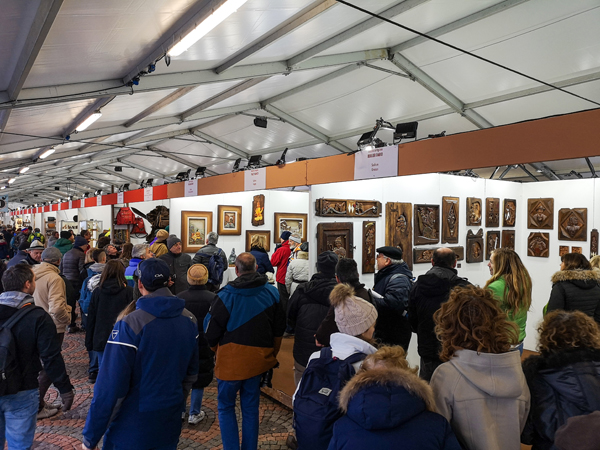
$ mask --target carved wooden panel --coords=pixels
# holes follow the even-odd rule
[[[528,256],[537,257],[549,257],[549,233],[531,232],[528,237],[527,252]]]
[[[259,226],[264,225],[265,221],[264,222],[265,210],[264,212],[265,206],[265,196],[261,194],[253,197],[252,210],[252,226]]]
[[[459,197],[442,197],[442,243],[451,243],[455,244],[458,243],[459,221]]]
[[[482,206],[482,200],[479,198],[467,198],[467,226],[482,226],[482,216],[484,210]]]
[[[516,222],[516,199],[505,199],[503,206],[503,227],[514,227]]]
[[[439,247],[435,247],[431,248],[422,248],[414,249],[414,264],[425,263],[430,263],[433,256],[433,252]],[[457,261],[461,261],[464,260],[464,246],[457,246],[453,247],[446,247],[452,249],[457,256]]]
[[[558,221],[559,226],[558,228],[559,240],[578,241],[587,241],[587,208],[563,208],[559,210]]]
[[[350,222],[337,222],[335,223],[321,223],[317,225],[317,254],[320,254],[325,251],[333,251],[340,257],[353,258],[353,224]]]
[[[488,231],[486,234],[486,248],[485,259],[490,260],[491,255],[493,251],[501,247],[500,235],[500,231]]]
[[[513,250],[515,249],[515,231],[513,230],[503,230],[502,233],[502,248],[507,248]]]
[[[483,240],[483,229],[479,229],[475,235],[470,229],[467,234],[466,257],[466,263],[472,263],[483,262],[484,251]]]
[[[559,246],[559,256],[561,257],[566,254],[570,252],[569,250],[569,246]]]
[[[414,208],[415,223],[414,228],[414,245],[434,244],[439,242],[439,205],[415,205]]]
[[[465,256],[464,247],[462,246],[456,246],[452,247],[448,247],[452,249],[457,256],[457,261],[461,261],[464,260],[464,254]]]
[[[528,212],[527,219],[528,221],[527,228],[532,229],[553,229],[553,222],[554,202],[554,198],[539,198],[537,199],[528,199]]]
[[[374,273],[375,271],[376,246],[375,239],[376,221],[363,221],[362,238],[363,238],[362,257],[362,273]]]
[[[324,217],[380,217],[382,213],[382,204],[378,201],[354,200],[340,199],[317,199],[315,203],[316,215]]]
[[[486,198],[486,217],[485,226],[491,228],[500,226],[500,198]]]
[[[598,255],[598,251],[599,233],[597,229],[593,229],[591,232],[590,243],[590,259],[595,256]]]
[[[403,250],[403,259],[412,271],[413,265],[413,252],[412,205],[411,203],[402,203],[390,202],[386,204],[386,218],[385,245],[389,246],[398,247]]]
[[[571,252],[574,253],[582,254],[582,247],[577,247],[573,246],[571,249]]]

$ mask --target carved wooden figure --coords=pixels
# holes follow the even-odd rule
[[[566,254],[569,253],[569,246],[559,246],[559,256],[561,257]]]
[[[404,203],[388,202],[386,205],[386,218],[385,245],[401,248],[403,251],[403,259],[412,271],[413,265],[413,251],[412,253],[413,243],[412,216],[412,203]]]
[[[442,243],[451,243],[455,244],[458,243],[459,221],[459,197],[443,197],[442,202]]]
[[[595,256],[598,255],[598,251],[599,233],[597,229],[593,229],[591,232],[590,241],[590,259]]]
[[[415,234],[414,245],[434,244],[439,242],[439,205],[414,205],[415,225]]]
[[[466,263],[472,263],[483,262],[484,251],[483,240],[483,229],[479,229],[475,235],[472,230],[468,230],[467,236],[466,255]]]
[[[516,222],[516,199],[505,199],[503,206],[503,227],[514,227]]]
[[[490,260],[491,255],[493,251],[501,247],[500,235],[500,231],[488,231],[486,234],[486,253],[485,259]]]
[[[440,247],[435,247],[431,248],[422,248],[414,249],[414,264],[425,263],[430,263],[433,256],[433,252]],[[454,247],[445,247],[452,249],[457,256],[457,261],[461,261],[464,260],[464,246],[456,246]]]
[[[464,247],[462,246],[456,246],[452,247],[448,247],[452,249],[457,256],[457,261],[461,261],[464,260]]]
[[[486,227],[490,227],[491,228],[500,226],[500,198],[486,198],[486,219],[485,223]]]
[[[379,201],[332,199],[321,198],[316,200],[315,205],[315,211],[317,216],[330,217],[380,217],[382,213],[382,206]]]
[[[264,222],[265,210],[264,212],[265,206],[265,196],[261,194],[253,197],[252,212],[252,222],[251,222],[253,226],[259,226],[264,225],[265,221]]]
[[[559,210],[559,216],[558,239],[560,240],[575,241],[587,241],[587,208],[563,208]]]
[[[537,257],[549,257],[549,233],[533,232],[529,234],[527,248],[527,252],[528,256]]]
[[[571,249],[571,252],[574,253],[582,254],[582,247],[577,247],[573,246]]]
[[[554,198],[538,198],[536,199],[528,199],[528,209],[527,222],[528,220],[527,228],[532,229],[553,229]]]
[[[376,222],[370,221],[364,221],[363,226],[362,271],[362,273],[375,273],[376,246],[375,239]]]
[[[503,230],[502,233],[502,248],[507,248],[513,250],[515,249],[515,231],[513,230]]]
[[[341,258],[353,258],[353,224],[350,222],[336,222],[334,223],[321,223],[317,225],[317,254],[320,254],[325,251],[333,251]]]
[[[479,198],[467,198],[467,226],[482,226],[482,217],[483,213],[482,200]]]

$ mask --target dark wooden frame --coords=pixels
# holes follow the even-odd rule
[[[441,243],[446,243],[457,244],[459,240],[459,221],[460,199],[457,197],[442,197],[442,216],[441,220],[442,224]]]
[[[500,198],[486,198],[485,209],[485,226],[489,228],[495,228],[500,226]]]
[[[260,226],[264,225],[265,221],[265,196],[262,194],[253,197],[252,208],[252,220],[251,222],[253,226]],[[258,208],[263,208],[260,212],[261,216],[261,220],[256,218]]]
[[[453,250],[457,256],[457,261],[461,261],[464,260],[464,246],[456,246],[452,247],[443,247],[421,248],[414,248],[414,264],[430,263],[433,255],[433,251],[439,248],[449,248]]]
[[[196,252],[205,245],[206,235],[212,231],[213,223],[213,211],[181,211],[181,228],[182,250],[185,253],[194,253]],[[198,245],[193,245],[189,244],[189,235],[188,220],[195,218],[206,220],[206,226],[204,238],[202,243]]]
[[[376,217],[380,217],[382,213],[382,206],[381,202],[374,200],[337,199],[320,198],[315,201],[315,215],[322,217],[356,217],[361,218]],[[360,209],[364,212],[359,212]]]
[[[246,244],[245,251],[248,252],[251,250],[251,240],[254,235],[260,235],[265,237],[265,251],[269,252],[271,243],[270,239],[271,239],[271,230],[246,230]]]
[[[569,246],[559,246],[559,256],[561,257],[566,254],[571,252],[570,251]]]
[[[413,265],[413,240],[412,217],[413,211],[411,203],[389,202],[386,205],[386,218],[385,241],[385,246],[400,247],[403,251],[403,259],[412,271]]]
[[[467,200],[467,210],[466,212],[467,216],[467,220],[466,222],[467,226],[482,226],[482,219],[485,213],[484,205],[481,198],[477,198],[469,197]],[[479,210],[479,220],[476,220],[477,214],[477,203]]]
[[[527,229],[553,229],[554,217],[554,198],[536,198],[534,199],[528,199],[527,203],[528,207],[527,214]]]
[[[414,245],[423,245],[440,243],[440,227],[439,223],[440,215],[440,209],[439,205],[415,204],[414,207]],[[423,236],[422,229],[424,226],[421,221],[421,216],[418,212],[423,209],[433,209],[435,217],[434,218],[435,222],[430,227],[434,233],[432,237]]]
[[[485,253],[485,259],[490,260],[492,252],[497,249],[501,247],[501,232],[497,230],[487,231],[486,235],[485,248],[486,248]],[[496,242],[496,246],[492,246],[491,244],[495,238]]]
[[[516,199],[504,199],[503,204],[503,227],[515,227],[516,221],[517,202]]]
[[[362,234],[362,273],[375,273],[376,247],[376,221],[363,221]]]
[[[558,239],[565,241],[587,241],[587,208],[563,208],[559,210],[558,217]],[[571,219],[578,221],[577,224],[570,224]],[[570,230],[569,227],[576,227],[576,230]]]
[[[341,255],[337,252],[338,256],[342,256],[348,258],[353,258],[353,222],[335,222],[333,223],[319,223],[317,226],[317,254],[330,250],[335,252],[335,249],[332,243],[332,238],[343,237],[343,242],[345,253],[345,255]]]
[[[242,225],[242,206],[222,205],[218,205],[217,232],[220,235],[241,235]],[[237,215],[237,222],[235,228],[224,228],[224,214],[227,212],[235,212]]]
[[[507,248],[513,250],[515,250],[516,243],[515,241],[516,237],[515,230],[502,230],[502,248]]]
[[[280,239],[281,231],[279,226],[281,220],[290,219],[296,220],[301,219],[303,228],[302,231],[301,242],[305,242],[307,240],[308,218],[308,214],[298,213],[274,213],[274,228],[273,243],[280,243]]]
[[[582,254],[582,247],[576,246],[572,246],[571,249],[571,253],[575,253]]]
[[[593,229],[591,232],[590,237],[590,259],[595,256],[598,255],[599,245],[599,233],[597,229]]]
[[[549,258],[549,251],[550,243],[549,245],[550,233],[535,232],[531,232],[528,237],[527,246],[527,255],[533,257],[542,257]]]
[[[466,249],[465,248],[466,256],[466,263],[474,263],[483,262],[484,253],[483,236],[483,229],[480,228],[477,233],[473,233],[472,230],[468,230],[466,242],[467,242]]]

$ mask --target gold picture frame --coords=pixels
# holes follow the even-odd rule
[[[251,244],[252,238],[256,235],[260,235],[263,239],[263,246],[265,251],[270,252],[270,246],[271,230],[246,230],[246,247],[245,251],[250,252],[251,248]]]
[[[274,213],[274,228],[273,243],[279,243],[281,233],[284,231],[296,232],[301,235],[301,241],[304,242],[307,240],[308,215],[299,213]]]
[[[206,241],[206,235],[212,231],[213,217],[213,211],[182,211],[181,216],[181,236],[184,253],[194,253],[204,246]]]
[[[241,235],[242,223],[242,206],[218,205],[218,235]]]

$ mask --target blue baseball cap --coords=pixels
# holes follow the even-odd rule
[[[152,259],[143,260],[138,266],[138,270],[140,274],[139,278],[145,288],[156,289],[167,285],[170,275],[170,270],[167,264],[162,259],[150,258]]]

